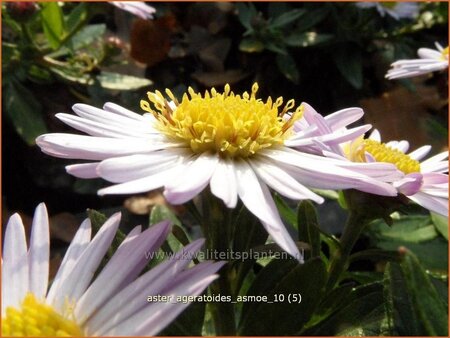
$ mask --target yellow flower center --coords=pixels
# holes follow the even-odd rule
[[[215,152],[225,157],[250,157],[260,150],[283,143],[290,133],[294,122],[302,116],[303,106],[298,106],[292,114],[288,114],[288,110],[292,109],[295,105],[294,100],[290,100],[281,108],[284,99],[280,97],[273,102],[270,96],[265,103],[254,96],[258,90],[258,86],[256,82],[252,87],[251,93],[245,92],[240,96],[230,91],[230,85],[226,85],[223,93],[219,93],[213,88],[202,96],[191,88],[187,89],[190,95],[184,94],[180,103],[174,96],[171,91],[166,89],[167,96],[173,101],[169,103],[160,91],[147,93],[149,102],[142,99],[140,103],[142,109],[153,114],[158,122],[157,128],[163,133],[176,141],[184,142],[196,153],[211,151]]]
[[[442,50],[441,54],[441,58],[444,60],[448,60],[449,56],[449,48],[448,46]]]
[[[385,162],[394,164],[401,171],[406,174],[420,172],[420,163],[409,156],[398,150],[390,147],[383,143],[373,140],[360,137],[349,144],[344,148],[344,152],[349,159],[354,162],[366,162],[365,152],[367,152],[374,157],[377,162]]]
[[[58,337],[77,336],[83,336],[83,333],[79,326],[72,320],[66,318],[55,311],[52,307],[37,300],[33,294],[28,293],[23,301],[20,310],[9,306],[6,310],[6,315],[2,320],[2,336],[18,336],[49,337],[54,336]]]

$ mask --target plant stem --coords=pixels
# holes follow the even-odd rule
[[[354,211],[350,211],[345,227],[340,239],[340,248],[338,248],[332,257],[328,280],[326,289],[329,291],[336,285],[348,264],[348,259],[352,249],[367,222],[367,218],[362,214]]]
[[[221,201],[212,195],[209,191],[205,191],[202,195],[202,209],[203,213],[202,224],[203,231],[206,238],[206,246],[209,254],[218,255],[220,259],[220,253],[224,253],[225,257],[230,247],[231,239],[231,213]],[[230,302],[210,302],[212,312],[212,316],[217,336],[236,336],[236,328],[234,304]],[[219,279],[210,285],[210,292],[214,295],[229,296],[233,297],[232,293],[229,263],[219,271]]]

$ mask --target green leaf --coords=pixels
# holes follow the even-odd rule
[[[159,334],[159,336],[201,336],[202,334],[202,330],[205,313],[206,302],[194,302],[188,306],[170,325]]]
[[[326,318],[322,318],[317,324],[301,332],[301,335],[311,335],[330,336],[339,335],[352,336],[356,335],[360,336],[369,335],[376,336],[385,331],[384,325],[385,315],[383,297],[383,289],[381,283],[375,283],[353,288],[349,294],[344,289],[343,295],[338,298],[341,302],[334,312]]]
[[[44,33],[50,45],[54,49],[59,48],[61,42],[66,32],[64,18],[62,10],[58,3],[59,2],[46,2],[42,4],[41,16]]]
[[[153,206],[150,215],[149,225],[151,226],[158,223],[162,221],[169,220],[174,224],[180,226],[181,226],[181,222],[176,216],[170,208],[164,205],[160,205],[158,204]]]
[[[448,229],[449,227],[448,222],[448,218],[439,214],[432,212],[431,213],[431,219],[436,229],[444,238],[448,240]]]
[[[448,319],[447,308],[427,274],[416,258],[411,252],[407,251],[404,256],[403,260],[400,264],[394,263],[389,263],[385,273],[385,292],[387,313],[390,325],[395,334],[405,336],[448,336]]]
[[[95,24],[93,25],[89,25],[84,27],[72,37],[69,41],[72,49],[77,50],[89,45],[93,42],[97,40],[102,38],[106,30],[106,24]]]
[[[67,18],[67,23],[68,31],[72,32],[75,28],[76,29],[79,23],[86,20],[88,15],[88,5],[85,3],[79,3],[69,14]]]
[[[51,68],[52,71],[64,79],[68,81],[85,85],[93,85],[99,83],[103,88],[113,90],[135,90],[144,87],[150,86],[153,82],[148,79],[108,72],[102,72],[96,76],[87,74],[79,75],[77,76],[69,73],[67,69]]]
[[[302,9],[296,9],[286,12],[275,18],[274,19],[270,24],[270,28],[280,28],[289,24],[298,19],[306,13],[306,10]]]
[[[4,98],[4,105],[5,113],[11,121],[15,129],[22,139],[29,145],[34,145],[36,137],[47,132],[47,129],[42,115],[42,107],[33,94],[20,83],[17,81],[12,81],[5,87]]]
[[[94,233],[98,232],[98,231],[105,222],[106,222],[107,218],[104,214],[97,211],[93,209],[89,209],[87,210],[88,216],[91,222],[92,228],[94,231]]]
[[[326,281],[326,271],[324,263],[318,258],[314,258],[301,265],[292,260],[288,261],[274,260],[265,267],[257,276],[247,294],[249,296],[267,296],[268,302],[245,302],[242,310],[242,318],[239,328],[239,335],[295,335],[310,318],[321,297]],[[301,301],[299,302],[298,295],[301,295]]]
[[[277,64],[278,68],[283,75],[289,80],[295,84],[298,84],[299,78],[299,72],[296,64],[294,59],[293,58],[290,54],[277,54],[276,59]]]
[[[349,259],[350,263],[361,260],[382,261],[397,261],[400,259],[400,255],[398,251],[390,251],[378,249],[370,249],[366,250],[360,251],[350,256]]]
[[[285,201],[280,195],[276,194],[274,194],[274,200],[278,210],[283,219],[296,228],[297,228],[297,215],[295,211],[290,207],[289,207]]]
[[[296,34],[292,34],[285,38],[284,39],[284,43],[292,47],[307,47],[317,45],[325,42],[331,40],[334,36],[330,34],[319,34],[313,31],[312,32],[308,32]]]
[[[244,52],[251,53],[256,53],[260,52],[264,50],[264,43],[259,40],[252,38],[245,38],[240,42],[239,46],[239,50]]]
[[[311,247],[311,257],[320,256],[321,245],[320,234],[317,217],[316,211],[312,203],[306,200],[300,203],[298,207],[297,216],[297,220],[299,235],[299,240],[305,242],[309,243]]]
[[[357,89],[361,89],[363,84],[362,67],[362,59],[361,50],[357,46],[351,45],[347,45],[336,49],[333,55],[335,64],[342,75],[353,87]]]
[[[314,26],[318,23],[320,22],[328,15],[330,7],[325,3],[324,2],[323,6],[317,6],[317,9],[308,11],[305,16],[304,14],[301,21],[300,19],[296,26],[296,31],[298,32],[302,32]]]
[[[239,20],[244,27],[248,30],[252,30],[253,29],[251,23],[252,18],[257,15],[257,12],[255,7],[253,3],[250,3],[246,4],[238,2],[239,3],[235,3],[235,5],[238,11],[238,16]]]

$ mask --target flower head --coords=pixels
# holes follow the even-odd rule
[[[397,20],[404,19],[413,19],[417,17],[419,13],[419,4],[415,2],[389,2],[358,2],[356,5],[360,8],[376,8],[380,16],[385,17],[386,14]]]
[[[149,19],[153,18],[153,14],[156,12],[155,8],[148,5],[143,2],[139,1],[110,1],[109,3],[125,11],[127,11],[132,14],[143,19]]]
[[[419,48],[418,53],[419,59],[401,60],[394,62],[391,66],[391,68],[386,75],[386,78],[391,79],[406,78],[418,76],[437,71],[448,69],[449,50],[448,47],[444,48],[436,42],[436,50],[425,48]]]
[[[337,160],[348,161],[355,163],[390,163],[396,166],[398,172],[391,176],[390,180],[399,193],[406,195],[409,199],[430,210],[446,216],[448,215],[448,173],[447,150],[424,161],[420,162],[431,150],[430,146],[424,146],[410,153],[406,153],[409,148],[409,144],[406,140],[382,143],[379,132],[375,129],[367,140],[362,135],[350,141],[337,145],[329,145],[317,142],[315,151],[320,151],[326,156]],[[316,132],[325,133],[327,129],[333,127],[333,120],[324,118],[310,107],[305,110],[305,115],[314,118],[321,127]]]
[[[239,197],[247,208],[261,220],[262,224],[280,247],[301,260],[300,252],[282,222],[270,193],[269,187],[289,198],[297,200],[308,199],[321,203],[323,199],[307,188],[340,189],[354,188],[382,195],[395,195],[396,191],[390,184],[383,182],[384,177],[389,177],[396,171],[395,166],[388,164],[355,163],[335,160],[298,150],[298,146],[313,147],[317,141],[332,145],[347,141],[364,132],[359,129],[342,134],[329,130],[326,134],[316,137],[314,127],[303,128],[302,119],[303,106],[295,108],[293,99],[282,106],[283,98],[262,100],[255,97],[258,87],[255,83],[250,94],[246,92],[241,95],[234,94],[227,84],[222,94],[213,89],[202,95],[189,88],[189,95],[185,94],[180,102],[167,90],[168,100],[160,92],[148,93],[149,102],[143,100],[140,106],[149,113],[142,116],[112,103],[106,103],[103,110],[78,103],[72,108],[78,116],[58,114],[58,118],[73,127],[92,136],[65,134],[48,134],[38,137],[37,143],[45,153],[58,157],[92,160],[97,162],[67,166],[67,171],[75,176],[83,178],[101,177],[117,184],[100,190],[99,194],[126,194],[143,192],[163,187],[165,196],[171,204],[180,204],[190,200],[198,194],[209,184],[213,194],[224,202],[227,207],[234,208]],[[365,173],[375,171],[377,178],[371,177]]]
[[[59,269],[49,289],[49,224],[45,204],[40,204],[36,210],[32,227],[29,249],[27,250],[24,228],[20,217],[17,213],[11,217],[7,225],[3,251],[2,274],[2,336],[70,336],[153,335],[159,332],[174,319],[189,304],[177,303],[147,303],[148,295],[166,295],[171,296],[198,295],[217,277],[214,273],[221,267],[222,263],[203,262],[187,270],[190,260],[203,244],[202,240],[193,242],[173,257],[138,277],[147,264],[146,253],[157,250],[165,239],[170,229],[169,222],[161,222],[144,231],[138,226],[131,231],[95,279],[94,274],[98,268],[116,233],[120,219],[120,213],[111,216],[91,240],[91,221],[85,220],[80,226],[66,253]]]

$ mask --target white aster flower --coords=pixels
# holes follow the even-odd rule
[[[444,49],[440,44],[436,43],[436,50],[425,48],[419,48],[418,53],[419,59],[403,60],[399,60],[391,64],[391,68],[388,72],[385,77],[389,79],[389,80],[403,78],[408,78],[422,75],[437,71],[448,69],[448,65],[449,51],[448,46]]]
[[[156,12],[155,8],[148,5],[143,2],[139,1],[110,1],[109,3],[123,10],[127,11],[132,14],[143,19],[151,19],[153,18],[153,14]]]
[[[370,8],[375,8],[381,16],[385,18],[386,14],[397,20],[404,19],[413,19],[417,17],[419,13],[419,3],[415,2],[358,2],[356,5],[357,7],[365,9]]]
[[[29,246],[27,250],[24,227],[18,214],[13,215],[7,224],[3,249],[2,272],[2,336],[122,336],[155,335],[171,322],[188,304],[172,302],[164,303],[147,303],[148,295],[165,295],[170,296],[199,295],[218,276],[214,274],[223,263],[203,262],[190,269],[186,268],[203,243],[202,239],[192,243],[171,259],[160,264],[139,277],[138,276],[147,264],[146,253],[155,252],[164,241],[170,229],[169,222],[161,222],[144,231],[138,226],[131,231],[105,266],[94,280],[94,274],[98,268],[116,233],[120,219],[120,213],[115,214],[108,219],[95,236],[91,240],[91,225],[88,219],[81,224],[66,253],[59,269],[49,289],[49,226],[46,205],[40,204],[36,209],[33,221]]]
[[[185,94],[180,102],[166,89],[170,102],[160,92],[148,93],[149,102],[141,100],[141,107],[150,113],[142,116],[112,103],[105,104],[103,110],[82,104],[74,105],[73,110],[78,116],[67,114],[57,114],[58,118],[67,124],[90,135],[58,134],[48,134],[38,137],[37,142],[43,152],[57,157],[90,160],[95,162],[67,166],[67,172],[82,179],[100,177],[117,184],[100,190],[99,194],[127,194],[144,192],[163,187],[165,196],[171,204],[182,204],[193,198],[209,185],[212,193],[223,201],[227,207],[234,208],[239,197],[248,210],[258,217],[275,242],[293,256],[302,259],[296,245],[283,224],[271,195],[269,187],[289,198],[296,200],[310,199],[320,204],[324,199],[307,188],[332,189],[343,189],[354,188],[382,195],[396,195],[395,189],[384,181],[397,171],[394,165],[388,164],[369,164],[335,160],[296,150],[298,146],[311,147],[316,141],[310,130],[302,131],[301,123],[293,126],[301,118],[303,106],[297,107],[291,115],[287,112],[295,106],[293,99],[282,108],[283,99],[263,101],[254,97],[259,87],[254,83],[251,94],[235,95],[227,84],[223,93],[218,93],[214,88],[203,96],[189,89],[189,95]],[[340,143],[355,138],[354,131],[343,135],[331,132],[318,139],[327,144]],[[369,177],[372,172],[376,172],[376,177]]]
[[[392,141],[385,144],[381,142],[380,133],[375,129],[367,140],[361,136],[351,141],[337,145],[328,145],[318,142],[315,151],[321,150],[324,155],[337,160],[350,161],[357,163],[393,163],[402,175],[398,176],[392,175],[392,184],[399,192],[418,204],[441,215],[448,216],[448,173],[448,151],[440,153],[424,161],[420,162],[431,150],[431,146],[427,145],[407,154],[410,145],[406,140],[398,141]],[[319,126],[318,133],[326,134],[333,124],[331,119],[324,118],[310,107],[304,112]]]

